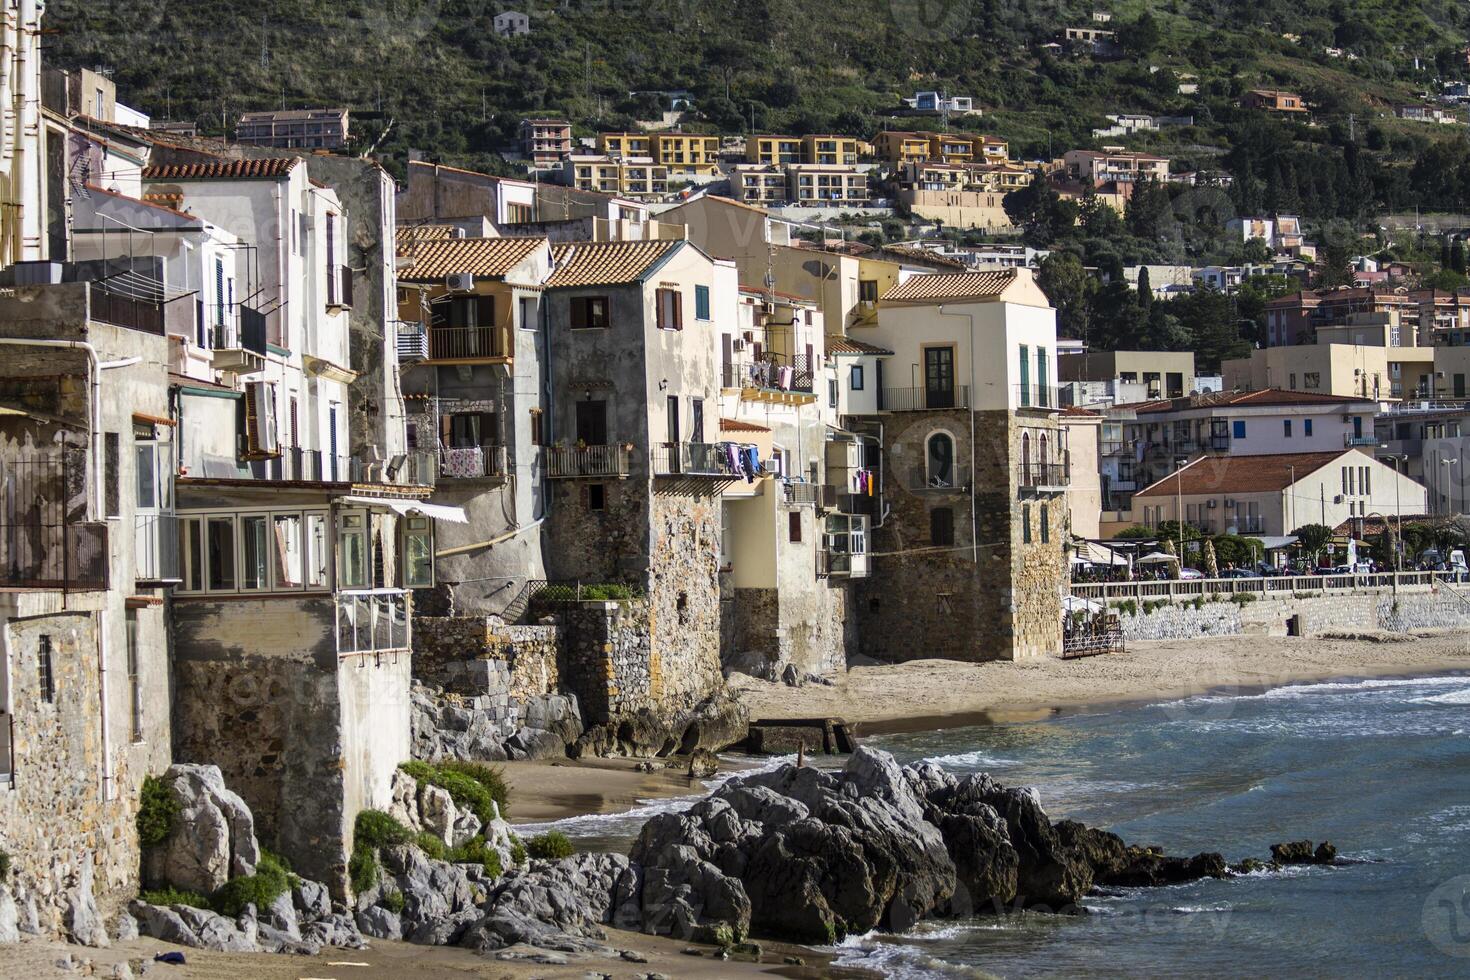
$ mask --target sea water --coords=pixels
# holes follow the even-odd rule
[[[1051,818],[1069,817],[1114,831],[1130,843],[1159,845],[1173,855],[1217,850],[1233,862],[1248,856],[1268,858],[1271,843],[1296,839],[1331,840],[1350,864],[1302,868],[1154,889],[1111,889],[1083,900],[1088,915],[1061,916],[1012,913],[961,922],[931,922],[907,935],[850,937],[839,961],[897,977],[991,974],[1001,976],[1312,976],[1317,977],[1470,976],[1470,676],[1307,683],[1244,696],[1203,696],[1162,704],[1080,714],[1041,723],[994,725],[869,739],[905,762],[930,759],[958,772],[988,771],[1007,785],[1035,785]]]
[[[1014,911],[968,920],[926,922],[907,934],[848,937],[838,962],[899,978],[959,976],[1332,977],[1470,976],[1470,676],[1309,683],[1240,696],[1203,696],[1165,703],[1086,712],[1035,723],[1000,724],[867,738],[864,743],[893,752],[901,762],[934,761],[957,773],[987,771],[1008,785],[1035,786],[1051,819],[1072,818],[1119,833],[1128,843],[1161,845],[1171,855],[1219,850],[1231,863],[1250,856],[1267,859],[1271,843],[1306,838],[1331,840],[1349,863],[1334,867],[1303,867],[1155,889],[1113,889],[1083,899],[1087,914],[1063,916]],[[653,812],[684,809],[691,800],[662,800],[636,813],[556,822],[583,846],[623,850]]]

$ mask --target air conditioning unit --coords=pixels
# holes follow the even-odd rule
[[[1333,500],[1334,504],[1342,504],[1345,500],[1345,496],[1340,494],[1334,496]]]
[[[474,275],[466,273],[453,273],[445,277],[446,288],[451,291],[458,292],[471,292],[474,288]]]

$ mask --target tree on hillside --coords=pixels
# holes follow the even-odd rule
[[[1058,335],[1076,338],[1087,337],[1089,298],[1097,282],[1086,270],[1077,256],[1069,252],[1053,252],[1041,262],[1037,275],[1037,282],[1057,312]]]
[[[1148,55],[1156,49],[1162,40],[1162,31],[1152,12],[1146,11],[1135,20],[1121,25],[1118,34],[1119,41],[1127,52],[1135,57]]]
[[[1355,277],[1351,264],[1352,258],[1352,250],[1346,241],[1342,240],[1342,236],[1338,235],[1330,239],[1323,250],[1318,262],[1317,275],[1314,285],[1316,289],[1329,289],[1353,284]]]
[[[1037,174],[1027,188],[1007,194],[1002,203],[1012,221],[1022,229],[1023,241],[1032,247],[1045,248],[1072,228],[1077,220],[1078,208],[1074,202],[1064,200],[1043,174]]]
[[[1137,298],[1140,308],[1146,313],[1153,302],[1153,295],[1148,268],[1145,264],[1139,268],[1137,284]]]

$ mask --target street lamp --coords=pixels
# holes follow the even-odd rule
[[[1400,472],[1398,465],[1393,468],[1396,474],[1395,485],[1395,506],[1397,522],[1397,532],[1395,546],[1395,572],[1402,572],[1402,554],[1403,550],[1402,531],[1402,511],[1400,493],[1402,477],[1406,472],[1409,455],[1405,453],[1393,454],[1386,454],[1380,458],[1394,459],[1396,464],[1403,463],[1404,472]]]
[[[1453,490],[1453,486],[1450,482],[1452,478],[1447,468],[1456,465],[1460,462],[1459,458],[1454,459],[1441,459],[1441,464],[1446,468],[1445,472],[1446,490],[1446,505],[1448,513],[1443,516],[1453,516],[1454,512]]]

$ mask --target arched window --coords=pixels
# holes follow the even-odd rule
[[[1023,432],[1021,443],[1021,458],[1022,486],[1031,486],[1030,472],[1031,458],[1029,433]]]
[[[1050,462],[1048,436],[1043,432],[1039,437],[1039,455],[1038,459],[1041,481],[1047,482],[1047,469]]]
[[[949,433],[940,431],[929,435],[926,446],[926,474],[928,486],[938,488],[954,487],[955,476],[954,439]]]

